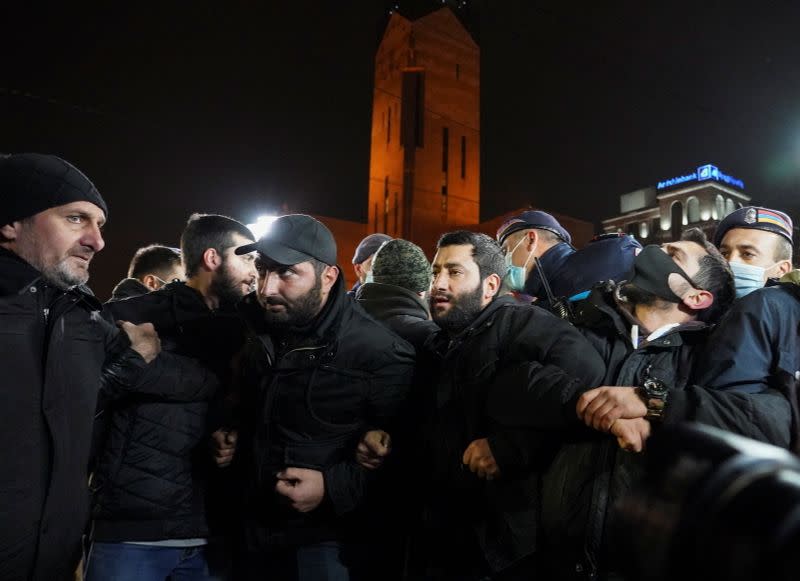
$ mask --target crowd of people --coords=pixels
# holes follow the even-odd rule
[[[495,238],[466,230],[443,233],[429,258],[410,241],[373,233],[361,242],[352,261],[358,284],[346,289],[334,237],[322,223],[304,214],[281,215],[259,240],[233,217],[192,213],[180,237],[180,249],[153,243],[138,250],[109,302],[102,304],[86,286],[92,257],[103,249],[108,206],[90,180],[69,162],[46,154],[0,156],[0,355],[5,381],[0,427],[6,446],[0,454],[0,581],[59,581],[82,576],[89,581],[619,579],[627,554],[614,535],[618,504],[641,482],[649,435],[673,423],[698,422],[795,451],[798,447],[800,279],[792,268],[793,224],[784,212],[760,207],[742,207],[722,219],[712,242],[698,229],[687,229],[680,240],[644,247],[628,235],[603,235],[578,251],[554,216],[531,209],[502,224]]]

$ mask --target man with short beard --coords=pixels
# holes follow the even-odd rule
[[[91,181],[74,166],[56,156],[28,153],[0,157],[0,368],[3,373],[0,430],[5,444],[0,452],[0,575],[1,581],[63,581],[71,579],[81,556],[81,537],[88,519],[87,468],[89,461],[92,425],[99,391],[104,390],[110,396],[124,396],[137,389],[148,390],[141,380],[161,361],[159,340],[151,325],[134,325],[126,321],[114,326],[88,287],[90,262],[105,246],[102,231],[109,213],[106,203]]]
[[[433,279],[430,296],[431,318],[442,329],[427,342],[419,364],[420,385],[412,411],[421,415],[422,431],[417,456],[422,462],[419,497],[424,504],[426,516],[420,536],[412,541],[415,573],[430,579],[478,579],[497,574],[506,579],[529,578],[535,570],[539,503],[538,486],[542,467],[546,466],[559,439],[559,429],[578,424],[572,409],[580,393],[599,384],[605,369],[599,356],[573,327],[541,308],[517,303],[514,297],[498,295],[506,269],[502,248],[487,235],[458,230],[441,237],[432,266]],[[527,410],[541,422],[540,429],[519,429],[514,419],[515,399],[526,394],[538,403]]]
[[[693,370],[703,362],[698,357],[711,327],[729,307],[734,299],[733,277],[727,263],[699,229],[689,229],[680,241],[645,247],[635,260],[631,280],[620,285],[609,283],[598,285],[576,311],[575,324],[605,360],[607,370],[604,385],[582,394],[576,407],[577,414],[591,431],[572,431],[545,475],[542,498],[542,518],[546,579],[602,579],[621,568],[613,556],[624,558],[624,547],[610,547],[608,533],[614,522],[616,503],[641,479],[642,456],[618,451],[641,452],[651,431],[660,425],[690,420],[697,421],[759,439],[776,442],[788,437],[788,401],[779,394],[753,394],[710,388],[692,383]],[[520,404],[520,415],[527,408]]]
[[[115,318],[139,322],[152,322],[161,337],[165,351],[193,360],[197,373],[183,377],[186,388],[196,392],[195,402],[175,402],[133,397],[113,404],[107,412],[104,446],[94,475],[93,542],[87,569],[87,580],[158,581],[173,577],[196,580],[222,579],[226,561],[213,536],[213,507],[207,489],[216,472],[208,449],[210,434],[222,425],[221,400],[224,390],[214,398],[218,386],[229,384],[232,359],[244,343],[245,329],[234,305],[254,287],[257,275],[252,254],[236,255],[235,249],[254,240],[252,234],[241,222],[215,214],[192,214],[181,237],[181,251],[187,276],[186,282],[174,281],[148,294],[108,304]],[[224,440],[227,435],[218,431],[215,436]]]
[[[355,446],[369,427],[391,425],[405,400],[413,372],[413,348],[369,316],[345,293],[343,277],[336,263],[337,247],[331,232],[321,223],[308,215],[280,216],[260,240],[237,249],[237,253],[258,252],[259,289],[244,300],[241,309],[253,332],[243,358],[241,429],[236,459],[245,474],[244,510],[246,579],[346,580],[357,573],[360,560],[356,538],[363,544],[381,538],[380,532],[359,527],[358,509],[362,507],[372,473],[355,463]]]

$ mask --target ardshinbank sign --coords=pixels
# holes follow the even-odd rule
[[[659,190],[671,187],[688,182],[695,181],[716,180],[739,188],[744,190],[744,185],[743,181],[723,173],[714,165],[709,164],[698,167],[696,171],[689,174],[676,177],[658,182],[657,189]]]

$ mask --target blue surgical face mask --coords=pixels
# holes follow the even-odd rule
[[[374,282],[374,278],[372,270],[371,270],[366,273],[365,280],[365,284],[372,283]]]
[[[527,258],[524,266],[517,266],[513,265],[512,260],[513,255],[516,250],[527,238],[525,235],[512,250],[506,253],[505,258],[505,263],[507,267],[506,281],[506,285],[510,291],[520,292],[524,290],[526,279],[526,267],[532,256],[535,249],[532,249]]]
[[[775,266],[775,264],[767,268],[733,261],[728,263],[733,273],[736,292],[736,297],[740,298],[750,293],[763,287],[766,281],[766,271]]]

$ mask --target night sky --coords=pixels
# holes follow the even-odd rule
[[[105,300],[136,247],[151,242],[175,244],[187,217],[193,211],[225,213],[246,221],[281,207],[355,220],[366,220],[373,55],[393,2],[363,2],[247,2],[137,3],[115,8],[33,7],[23,13],[5,6],[0,16],[0,44],[3,50],[0,84],[0,152],[51,152],[74,162],[94,181],[111,206],[106,249],[93,262],[92,288]],[[456,9],[480,42],[482,53],[482,218],[528,204],[595,221],[618,213],[618,195],[689,171],[709,161],[744,182],[757,201],[800,214],[800,36],[796,31],[800,10],[796,2],[642,2],[584,3],[490,0]],[[419,15],[439,2],[399,2],[401,14]]]

